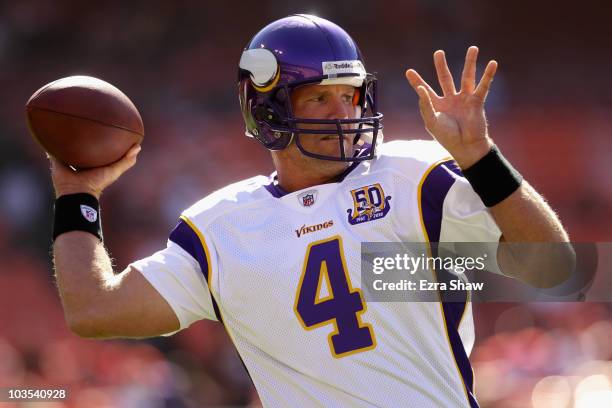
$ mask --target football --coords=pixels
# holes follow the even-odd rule
[[[32,135],[49,154],[67,165],[82,169],[104,166],[119,160],[133,144],[140,144],[144,136],[144,126],[138,110],[129,98],[116,87],[100,79],[88,76],[70,76],[52,82],[42,87],[34,93],[26,103],[26,114],[28,126]]]

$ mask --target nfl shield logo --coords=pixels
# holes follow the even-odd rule
[[[312,194],[308,194],[302,197],[302,202],[303,206],[307,207],[313,205],[314,203],[314,195]]]
[[[81,213],[86,220],[92,223],[96,221],[98,215],[96,210],[89,206],[85,205],[80,205],[80,207]]]
[[[309,207],[313,205],[315,203],[316,197],[316,191],[311,190],[299,195],[297,200],[299,200],[301,205],[305,207]]]

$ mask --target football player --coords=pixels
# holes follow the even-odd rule
[[[480,81],[476,82],[477,47],[468,48],[460,89],[456,89],[441,50],[433,56],[443,95],[439,95],[413,70],[406,71],[408,81],[418,94],[421,116],[434,141],[401,141],[382,143],[383,115],[378,111],[376,77],[368,73],[357,45],[344,30],[328,20],[309,15],[294,15],[271,23],[256,34],[243,51],[239,64],[238,91],[247,134],[271,151],[276,172],[270,176],[256,176],[216,191],[184,211],[165,248],[115,275],[103,243],[99,222],[84,221],[79,209],[86,205],[99,212],[98,199],[102,191],[135,163],[139,148],[133,148],[121,161],[107,167],[75,173],[52,159],[52,176],[57,196],[53,248],[57,280],[68,324],[78,335],[95,338],[169,336],[201,319],[219,320],[224,325],[250,374],[264,406],[344,406],[477,407],[469,358],[474,339],[470,302],[367,302],[360,288],[361,242],[566,242],[569,238],[555,215],[541,197],[502,156],[487,132],[484,103],[498,64],[489,62]],[[537,286],[552,286],[565,277],[546,275],[500,247],[489,254],[497,271]]]

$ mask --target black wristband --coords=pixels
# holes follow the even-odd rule
[[[501,202],[519,188],[522,182],[523,178],[520,174],[503,156],[495,145],[494,145],[486,155],[468,169],[462,170],[463,174],[486,206],[491,207]]]
[[[99,202],[94,196],[86,193],[78,193],[76,194],[63,195],[56,199],[54,211],[53,242],[62,233],[73,231],[84,231],[93,234],[101,240],[103,239],[101,226]]]

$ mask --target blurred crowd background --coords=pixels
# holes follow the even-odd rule
[[[138,341],[96,341],[81,339],[67,331],[52,276],[50,253],[53,196],[45,156],[27,132],[23,105],[35,90],[54,79],[75,74],[95,75],[122,89],[140,109],[147,132],[138,164],[107,191],[102,198],[104,232],[117,271],[164,246],[181,210],[207,194],[231,182],[273,170],[267,151],[244,136],[236,91],[236,70],[241,50],[253,34],[270,21],[295,12],[315,13],[342,25],[359,43],[369,71],[378,71],[381,109],[386,117],[385,139],[428,138],[418,115],[416,98],[402,73],[412,66],[433,84],[435,79],[431,53],[444,48],[454,74],[461,72],[465,50],[472,44],[480,46],[480,70],[493,57],[501,64],[487,103],[491,136],[522,174],[543,194],[558,213],[574,241],[611,241],[612,170],[610,166],[612,115],[612,57],[605,3],[588,2],[448,2],[440,0],[299,2],[294,0],[245,2],[180,1],[104,2],[25,0],[0,3],[0,387],[68,387],[69,401],[35,405],[61,408],[258,406],[255,390],[220,323],[200,322],[173,337]],[[472,356],[477,395],[483,407],[612,407],[612,308],[606,303],[520,304],[475,304],[477,342]]]

